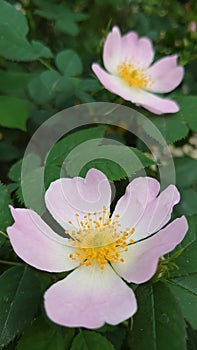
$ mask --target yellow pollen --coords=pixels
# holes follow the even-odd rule
[[[93,212],[83,216],[84,220],[79,222],[78,218],[79,214],[76,213],[77,222],[79,228],[75,230],[66,230],[65,232],[70,235],[69,241],[71,241],[73,246],[78,249],[74,253],[69,255],[69,258],[76,261],[81,265],[89,266],[97,263],[102,271],[107,263],[114,263],[118,261],[123,263],[125,261],[121,254],[128,251],[127,245],[135,242],[129,237],[135,232],[135,228],[128,228],[122,231],[118,219],[121,215],[115,214],[113,219],[109,217],[112,213],[107,212],[107,208],[103,207],[102,213]],[[71,220],[68,224],[72,224]]]
[[[124,80],[131,86],[144,89],[147,88],[149,88],[152,84],[153,82],[151,78],[145,71],[143,68],[135,68],[132,64],[125,60],[118,66],[118,73],[120,77]]]

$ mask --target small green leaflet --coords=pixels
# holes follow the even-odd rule
[[[1,312],[0,323],[0,346],[4,346],[14,339],[16,335],[20,333],[33,319],[37,311],[38,306],[40,302],[40,294],[39,285],[37,280],[32,272],[29,268],[14,267],[4,272],[0,277],[0,308]]]

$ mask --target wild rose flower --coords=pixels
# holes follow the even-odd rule
[[[177,55],[167,56],[159,60],[151,66],[154,56],[152,44],[149,38],[145,37],[139,38],[137,32],[130,32],[122,36],[119,29],[116,25],[108,35],[104,44],[103,59],[104,65],[108,73],[97,64],[93,64],[92,68],[97,77],[107,90],[122,97],[124,99],[140,105],[152,112],[156,114],[169,113],[173,113],[179,110],[177,103],[169,99],[159,97],[152,93],[167,93],[175,89],[183,79],[184,71],[183,67],[177,66]]]
[[[156,271],[159,258],[174,249],[177,244],[181,242],[188,228],[186,218],[182,216],[161,229],[169,221],[173,207],[180,199],[179,193],[175,186],[171,185],[158,195],[160,186],[157,180],[149,177],[139,177],[132,181],[128,186],[125,194],[118,202],[112,216],[109,212],[111,196],[111,188],[106,176],[101,172],[95,169],[90,169],[87,174],[85,179],[78,177],[72,179],[62,178],[52,183],[46,193],[45,198],[47,207],[51,214],[64,229],[70,238],[62,237],[55,233],[41,218],[36,212],[28,209],[11,209],[15,222],[7,231],[12,245],[15,251],[24,261],[38,269],[53,272],[75,270],[65,278],[51,286],[44,295],[44,302],[47,315],[53,321],[63,326],[95,328],[101,327],[105,322],[110,324],[115,325],[132,316],[137,311],[137,305],[134,293],[121,278],[128,282],[143,283],[150,279]]]

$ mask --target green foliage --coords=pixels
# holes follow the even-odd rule
[[[182,214],[189,215],[193,215],[197,213],[197,191],[191,188],[187,189],[181,190],[181,200],[180,204],[176,207],[176,212],[180,215],[184,215]]]
[[[181,307],[184,316],[187,321],[191,324],[194,329],[197,329],[196,315],[197,309],[196,299],[197,295],[197,267],[196,260],[197,238],[197,215],[188,218],[189,230],[185,238],[181,243],[177,249],[183,248],[182,254],[174,261],[179,268],[173,270],[172,277],[168,282],[170,289],[174,294]]]
[[[172,274],[172,277],[180,277],[189,276],[189,275],[197,272],[196,256],[197,242],[197,215],[195,215],[191,217],[188,217],[189,229],[184,239],[181,243],[177,249],[184,248],[184,249],[181,255],[175,261],[178,268],[177,270],[176,268]]]
[[[71,349],[72,350],[79,350],[77,349],[85,350],[89,350],[93,349],[98,350],[102,349],[103,350],[114,350],[114,348],[113,346],[106,338],[99,334],[93,331],[81,331],[75,338],[72,344]]]
[[[69,329],[69,328],[65,330],[59,326],[54,327],[52,323],[46,321],[43,317],[40,317],[34,321],[32,325],[28,327],[25,331],[16,348],[16,350],[27,350],[25,349],[32,350],[36,349],[39,350],[69,350],[70,348],[71,342],[74,335],[74,329]]]
[[[89,140],[98,138],[103,139],[106,127],[102,125],[94,127],[78,131],[67,136],[63,139],[56,143],[48,155],[46,162],[45,168],[46,180],[47,187],[50,182],[52,177],[54,179],[54,173],[57,179],[60,177],[60,172],[62,165],[67,157],[74,148],[80,145]]]
[[[34,12],[38,15],[47,19],[56,21],[55,22],[55,29],[64,33],[74,36],[78,34],[79,32],[79,27],[77,23],[79,21],[85,20],[88,16],[86,14],[73,12],[67,5],[63,4],[53,4],[52,1],[49,2],[45,0],[41,2],[38,0],[33,0],[33,1],[38,7],[38,9]]]
[[[66,76],[73,76],[80,75],[82,72],[82,64],[79,56],[72,50],[65,50],[61,52],[56,56],[56,63],[57,67],[60,71],[60,72]]]
[[[180,106],[180,110],[178,113],[178,117],[185,121],[190,129],[195,132],[197,132],[197,96],[193,96],[189,95],[191,96],[179,96],[178,95],[177,100]]]
[[[186,350],[186,339],[184,319],[179,305],[174,296],[166,285],[160,282],[153,285],[144,285],[137,287],[136,294],[138,302],[138,311],[134,318],[133,329],[130,333],[129,338],[129,343],[130,349],[144,350],[148,348],[158,350],[166,350],[166,348],[173,350]]]
[[[188,350],[195,350],[197,345],[197,331],[193,330],[189,324],[188,325],[187,329],[188,339]]]
[[[168,144],[172,144],[175,142],[184,138],[188,135],[189,130],[197,132],[197,96],[176,96],[175,99],[178,103],[180,107],[180,111],[173,115],[168,115],[156,117],[150,117],[150,119],[160,132]],[[145,125],[144,128],[148,135],[155,139],[156,135]],[[156,138],[159,142],[161,140]]]
[[[197,295],[197,272],[188,276],[172,279],[169,284],[170,288],[174,294],[179,303],[182,310],[184,316],[194,329],[197,329],[197,321],[196,317],[197,309],[196,299]]]
[[[0,181],[0,230],[3,231],[12,223],[12,218],[10,212],[10,210],[8,206],[13,203],[12,202],[10,196],[6,187]]]
[[[31,80],[28,86],[28,90],[30,95],[35,102],[42,105],[48,102],[54,97],[54,93],[55,87],[60,78],[60,74],[56,71],[55,70],[51,70],[49,71],[45,71],[43,72],[38,76]]]
[[[37,281],[30,269],[26,268],[19,267],[15,267],[10,269],[0,276],[0,306],[1,310],[0,327],[0,346],[3,346],[7,344],[17,336],[25,327],[28,324],[32,321],[37,311],[40,300],[39,286]]]
[[[196,318],[197,270],[196,258],[197,240],[197,160],[196,156],[197,142],[197,67],[196,63],[197,41],[197,32],[191,29],[191,21],[197,23],[197,3],[190,1],[167,1],[76,0],[72,1],[58,0],[38,0],[26,1],[0,0],[0,172],[1,176],[0,189],[0,277],[0,348],[4,350],[47,350],[103,349],[116,350],[130,349],[139,350],[149,349],[160,350],[196,350],[197,346],[196,334],[197,324]],[[145,154],[152,152],[138,137],[120,128],[112,128],[108,125],[98,125],[99,116],[95,116],[91,125],[72,130],[55,144],[45,159],[37,154],[40,145],[34,144],[35,150],[24,162],[23,155],[29,141],[38,127],[61,110],[83,103],[100,101],[118,103],[135,109],[147,117],[147,123],[140,124],[140,119],[136,121],[136,130],[144,131],[144,135],[154,148],[156,141],[162,143],[159,131],[168,145],[179,147],[184,155],[174,158],[177,186],[181,194],[181,200],[173,212],[173,219],[182,215],[187,215],[189,230],[185,238],[174,251],[166,255],[166,273],[159,277],[160,281],[155,282],[158,274],[150,281],[139,286],[131,284],[137,297],[138,310],[132,319],[115,326],[106,325],[96,330],[60,327],[46,318],[42,300],[45,290],[53,283],[64,277],[66,273],[58,274],[35,270],[25,267],[7,268],[14,264],[20,263],[8,239],[4,234],[13,221],[9,208],[9,204],[19,207],[30,207],[40,214],[45,214],[44,194],[51,182],[63,176],[84,176],[90,168],[94,167],[104,172],[111,181],[116,181],[117,197],[124,192],[128,177],[143,171],[159,180],[161,175],[157,169],[157,164]],[[108,33],[114,25],[118,25],[123,34],[132,31],[152,39],[155,53],[155,61],[167,55],[178,54],[180,64],[185,66],[185,77],[179,87],[168,96],[179,104],[181,110],[175,114],[155,115],[142,108],[122,99],[103,88],[90,67],[94,61],[102,64],[103,44]],[[190,145],[193,138],[193,153],[186,153],[184,146]],[[149,127],[149,120],[156,126],[155,131]],[[27,165],[21,179],[21,167]],[[52,127],[48,136],[55,131]],[[46,140],[40,140],[44,147]]]
[[[176,173],[176,184],[178,187],[179,188],[188,188],[191,186],[195,185],[196,182],[197,184],[197,170],[196,172],[197,166],[197,160],[189,157],[182,157],[178,158],[174,158],[173,160],[175,165]]]
[[[149,118],[163,137],[167,144],[172,144],[175,142],[184,138],[188,135],[189,130],[183,117],[177,113],[173,115],[157,116],[152,117],[151,114]],[[145,132],[154,139],[155,139],[159,142],[161,142],[161,138],[158,134],[154,132],[154,129],[149,127],[149,125],[145,123],[145,124],[141,126],[143,127]]]
[[[22,61],[29,61],[34,60],[40,57],[44,57],[48,58],[52,56],[50,49],[38,41],[32,41],[31,43],[27,40],[26,36],[28,33],[28,24],[25,16],[19,11],[7,2],[2,0],[0,2],[0,55],[6,58],[11,60]]]
[[[141,152],[138,149],[121,146],[111,145],[108,146],[104,145],[99,145],[98,141],[91,143],[90,148],[88,144],[83,145],[72,155],[68,158],[66,168],[67,173],[72,177],[77,175],[80,169],[80,165],[86,164],[80,171],[80,176],[84,177],[88,170],[92,168],[96,168],[101,171],[105,173],[109,180],[114,181],[120,180],[130,176],[140,170],[148,166],[156,164],[151,159],[147,157]]]
[[[22,130],[26,130],[26,122],[28,115],[28,111],[27,104],[22,100],[15,97],[7,96],[0,96],[0,125],[3,126],[10,128],[17,128]]]

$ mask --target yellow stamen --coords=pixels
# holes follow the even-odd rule
[[[144,89],[147,88],[149,88],[152,84],[153,82],[151,78],[145,71],[143,68],[137,68],[129,62],[126,60],[125,59],[118,67],[118,73],[120,77],[124,80],[131,86]]]
[[[76,247],[77,249],[74,254],[69,255],[70,259],[74,260],[78,260],[80,265],[90,266],[95,263],[99,265],[100,269],[103,270],[108,262],[113,263],[118,261],[123,263],[125,261],[121,254],[128,251],[127,245],[135,241],[128,238],[135,232],[135,228],[126,228],[126,230],[122,231],[119,229],[120,225],[117,219],[121,216],[119,214],[115,214],[114,219],[110,218],[111,213],[107,212],[107,208],[103,207],[102,215],[96,212],[90,213],[84,216],[84,220],[79,222],[78,219],[79,214],[75,214],[79,228],[78,230],[72,230],[70,233],[67,229],[65,233],[69,233],[73,242],[73,247]]]

